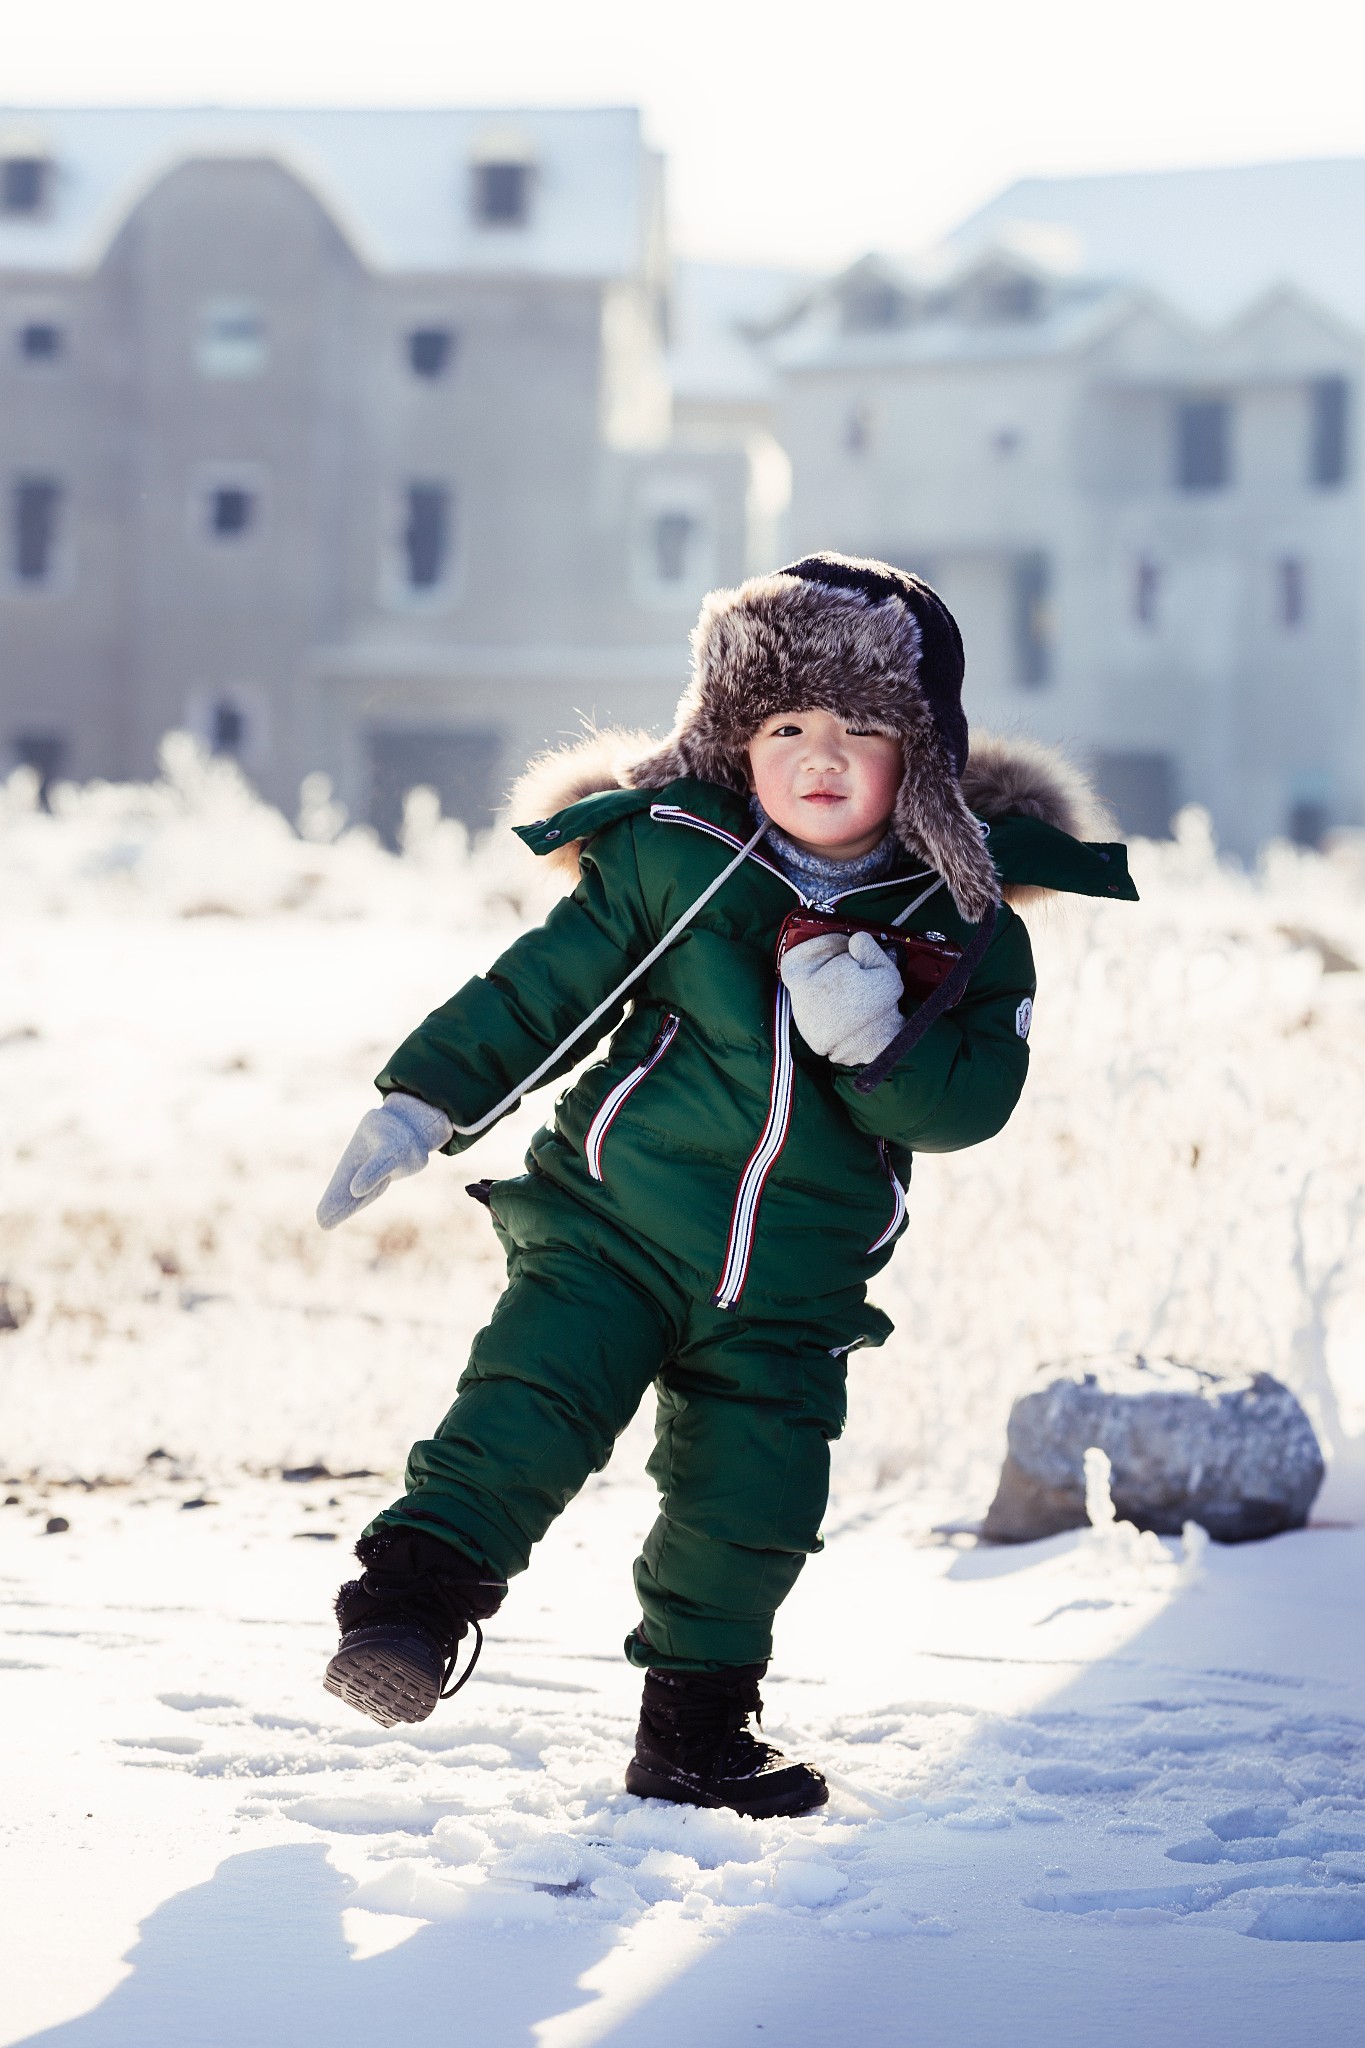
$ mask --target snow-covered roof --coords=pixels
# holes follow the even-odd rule
[[[776,327],[765,348],[777,371],[890,369],[944,362],[988,361],[1055,354],[1090,343],[1131,304],[1131,292],[1107,282],[1069,276],[1009,249],[993,246],[966,260],[946,261],[941,251],[917,266],[899,266],[877,256],[867,256],[814,291]]]
[[[770,326],[817,281],[817,273],[684,260],[675,266],[672,300],[670,366],[675,395],[683,400],[704,401],[762,402],[775,396],[774,371],[754,335]]]
[[[640,271],[650,230],[656,161],[643,144],[636,109],[534,110],[377,110],[201,108],[0,109],[0,157],[41,155],[53,165],[50,202],[37,215],[0,214],[0,269],[67,271],[93,267],[138,200],[170,169],[190,159],[272,157],[296,173],[329,209],[364,261],[381,272],[537,273],[571,277],[617,277]],[[531,205],[525,226],[489,229],[474,218],[469,198],[473,164],[521,156],[535,166]]]
[[[1020,180],[967,220],[950,236],[950,246],[964,256],[1020,231],[1046,230],[1071,241],[1074,261],[1088,273],[1120,277],[1152,287],[1186,313],[1204,322],[1225,322],[1275,284],[1295,286],[1356,326],[1365,325],[1365,157],[1159,172]]]

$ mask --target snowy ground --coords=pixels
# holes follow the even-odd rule
[[[353,1532],[391,1492],[404,1445],[439,1413],[500,1280],[495,1244],[463,1181],[513,1167],[539,1105],[325,1239],[310,1209],[391,1045],[545,904],[543,878],[514,846],[467,859],[455,831],[417,813],[402,862],[347,834],[315,787],[296,834],[182,750],[154,790],[69,792],[47,818],[16,781],[0,798],[0,1500],[7,1755],[23,1759],[0,1810],[4,1953],[0,2043],[47,2039],[93,2048],[262,2048],[387,2040],[395,2029],[475,2044],[879,2042],[1067,2048],[1278,2043],[1357,2029],[1365,1972],[1365,1269],[1364,889],[1360,856],[1275,854],[1253,878],[1222,869],[1193,819],[1175,848],[1139,850],[1140,908],[1089,907],[1035,928],[1041,978],[1034,1077],[1000,1141],[917,1174],[910,1237],[878,1289],[899,1334],[857,1368],[827,1540],[782,1615],[768,1725],[828,1770],[836,1797],[822,1816],[775,1826],[643,1806],[618,1791],[638,1690],[618,1648],[633,1619],[627,1566],[653,1506],[640,1481],[647,1417],[563,1520],[495,1624],[477,1681],[416,1735],[385,1736],[320,1692],[330,1601]],[[1236,1552],[1160,1543],[1119,1527],[1001,1552],[933,1529],[985,1505],[1011,1394],[1037,1361],[1118,1344],[1279,1371],[1309,1405],[1332,1461],[1313,1529]]]
[[[572,1508],[492,1630],[480,1676],[419,1731],[390,1736],[340,1709],[317,1685],[344,1537],[381,1494],[374,1484],[257,1482],[216,1490],[213,1504],[186,1513],[172,1486],[78,1499],[62,1537],[13,1507],[3,1533],[6,1686],[28,1758],[3,1812],[3,1916],[9,1965],[2,2038],[81,2048],[272,2048],[426,2038],[492,2047],[777,2042],[1145,2048],[1154,2040],[1232,2048],[1356,2037],[1365,1985],[1365,1646],[1358,1620],[1365,1533],[1325,1529],[1191,1560],[1123,1529],[994,1553],[932,1537],[911,1500],[883,1491],[832,1517],[830,1547],[789,1603],[769,1698],[771,1727],[830,1770],[835,1797],[821,1816],[765,1825],[633,1802],[619,1790],[637,1689],[617,1650],[628,1613],[624,1565],[652,1507],[635,1483],[598,1484]]]

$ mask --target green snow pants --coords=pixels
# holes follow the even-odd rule
[[[815,1302],[799,1321],[741,1317],[694,1298],[650,1251],[537,1171],[493,1187],[494,1220],[508,1256],[509,1285],[476,1339],[454,1403],[433,1437],[412,1447],[405,1476],[407,1493],[371,1525],[408,1523],[439,1535],[500,1579],[525,1570],[532,1548],[593,1471],[600,1470],[652,1382],[657,1392],[656,1444],[647,1468],[659,1487],[662,1508],[634,1570],[645,1633],[627,1639],[626,1654],[636,1665],[701,1670],[764,1662],[771,1654],[773,1617],[809,1554],[818,1550],[829,1475],[829,1447],[845,1420],[845,1351],[855,1343],[881,1343],[891,1326],[854,1288],[834,1302]]]

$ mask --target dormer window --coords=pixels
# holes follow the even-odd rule
[[[485,226],[519,226],[525,223],[529,208],[530,167],[526,163],[483,163],[475,167],[477,217]]]
[[[1018,264],[996,256],[982,259],[946,288],[939,299],[937,309],[951,319],[974,325],[1012,324],[1036,320],[1048,311],[1049,295],[1044,279]]]
[[[1009,275],[1003,274],[982,284],[978,305],[980,317],[986,320],[1007,321],[1028,320],[1036,317],[1041,309],[1042,294],[1038,281],[1024,274]]]
[[[859,332],[893,329],[906,323],[912,304],[906,294],[888,282],[867,281],[847,289],[843,295],[841,314],[844,331]]]
[[[477,225],[493,229],[513,229],[528,225],[536,167],[536,153],[533,138],[519,124],[500,124],[484,133],[475,144],[470,158],[472,211]]]
[[[11,216],[36,216],[44,212],[48,202],[52,166],[46,158],[35,154],[9,154],[0,159],[0,214]]]

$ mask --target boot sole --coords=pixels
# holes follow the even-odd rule
[[[793,1787],[783,1794],[774,1785],[766,1798],[759,1792],[742,1804],[687,1788],[679,1781],[653,1772],[633,1758],[625,1772],[625,1790],[634,1796],[711,1809],[728,1809],[754,1819],[791,1817],[813,1810],[827,1803],[830,1791],[826,1782],[818,1773],[810,1773],[811,1780],[805,1787]]]
[[[421,1722],[432,1714],[441,1691],[441,1668],[427,1648],[425,1639],[412,1631],[387,1628],[356,1632],[331,1658],[324,1680],[324,1689],[383,1727]]]

